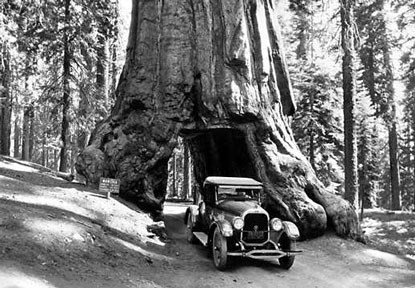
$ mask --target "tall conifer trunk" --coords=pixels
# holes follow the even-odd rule
[[[63,43],[64,47],[63,62],[63,87],[62,110],[61,139],[60,163],[59,167],[59,171],[64,172],[68,171],[68,158],[69,132],[69,119],[70,97],[69,76],[70,78],[71,53],[69,38],[70,14],[70,0],[65,0],[65,27]]]
[[[315,132],[314,127],[315,123],[310,123],[311,127],[309,127],[309,160],[312,167],[316,172],[315,157]],[[310,108],[311,118],[313,119],[315,115],[314,114],[314,91],[312,91],[310,95]]]
[[[20,147],[21,143],[21,133],[22,135],[21,128],[21,109],[16,108],[14,113],[15,113],[14,132],[14,141],[13,145],[14,149],[14,155],[12,155],[16,158],[19,158],[21,155]]]
[[[0,104],[0,155],[10,155],[10,150],[11,120],[12,106],[12,102],[10,90],[11,83],[10,54],[8,50],[7,45],[0,43]]]
[[[399,160],[397,132],[396,116],[394,120],[391,124],[391,126],[388,130],[389,134],[388,136],[389,150],[390,169],[391,183],[391,209],[396,210],[401,210],[401,204],[400,183]],[[395,104],[392,109],[396,110]],[[391,114],[396,115],[395,111]]]
[[[24,107],[23,116],[23,121],[22,126],[23,124],[22,132],[23,130],[22,141],[22,160],[30,161],[30,144],[29,146],[30,141],[30,116],[32,108],[30,105]]]
[[[188,199],[191,195],[191,164],[190,153],[189,148],[187,143],[183,142],[183,148],[184,146],[183,155],[183,190],[181,194],[182,195],[181,199]]]
[[[355,58],[354,37],[354,22],[353,11],[355,2],[352,0],[340,0],[341,6],[342,43],[343,53],[344,51],[342,66],[343,75],[344,115],[344,131],[345,153],[344,157],[345,169],[345,199],[349,201],[357,210],[358,206],[358,186],[357,163],[357,147],[355,125],[356,86]]]
[[[389,136],[388,135],[390,168],[391,190],[391,209],[396,210],[401,210],[401,199],[400,182],[399,159],[398,136],[396,107],[394,83],[394,73],[391,58],[391,51],[388,37],[387,28],[388,24],[385,18],[384,20],[386,29],[382,36],[383,44],[383,53],[384,63],[386,70],[387,91],[389,111],[385,118],[387,123]],[[382,0],[384,12],[386,10],[385,6],[386,2]]]
[[[32,103],[30,103],[24,108],[23,119],[23,129],[22,150],[22,160],[30,161],[32,157],[34,141],[34,130],[33,132],[34,126],[34,107]]]

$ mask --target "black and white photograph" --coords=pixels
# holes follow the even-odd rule
[[[415,2],[411,0],[0,0],[0,288],[392,288],[415,288]]]

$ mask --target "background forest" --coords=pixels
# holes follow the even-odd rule
[[[0,0],[0,153],[35,162],[63,172],[74,173],[75,156],[86,146],[96,124],[109,114],[116,95],[116,86],[124,60],[130,13],[126,0],[84,0]],[[358,188],[361,206],[394,209],[412,209],[415,201],[415,52],[414,28],[415,24],[415,4],[411,1],[370,0],[353,2],[354,12],[355,59],[357,86],[355,117],[357,149]],[[280,11],[279,18],[282,29],[287,59],[297,102],[297,111],[291,122],[296,141],[327,189],[342,195],[345,189],[343,105],[342,84],[341,1],[279,0]],[[191,161],[187,147],[180,142],[169,164],[169,193],[171,197],[188,198],[191,194]]]

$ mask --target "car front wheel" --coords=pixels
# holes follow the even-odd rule
[[[219,270],[223,270],[226,268],[227,262],[227,242],[226,237],[225,237],[221,234],[220,229],[216,227],[213,235],[212,248],[212,253],[214,266]]]
[[[196,239],[197,240],[194,234],[193,235],[194,229],[194,224],[192,220],[192,216],[191,213],[188,213],[187,224],[187,240],[188,242],[193,244],[196,243]]]
[[[285,251],[290,251],[292,247],[292,242],[285,233],[280,238],[278,242],[278,247],[279,245],[280,250]],[[280,258],[279,257],[279,261],[280,267],[281,267],[288,270],[289,269],[290,269],[294,262],[295,258],[295,256],[285,256]]]

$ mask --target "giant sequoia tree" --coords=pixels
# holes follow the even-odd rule
[[[246,176],[261,180],[264,184],[266,198],[265,205],[270,213],[295,222],[300,227],[303,237],[310,237],[322,234],[330,224],[338,234],[356,236],[360,232],[355,210],[347,201],[325,191],[307,160],[300,152],[293,138],[287,118],[295,112],[290,82],[285,63],[276,15],[276,3],[272,0],[193,1],[175,0],[168,1],[148,0],[135,0],[133,8],[126,63],[117,89],[117,100],[110,117],[97,127],[89,145],[78,158],[77,171],[84,175],[89,183],[96,184],[101,176],[121,178],[121,194],[150,211],[160,211],[165,197],[167,178],[167,163],[177,142],[177,136],[182,135],[189,146],[194,160],[196,180],[200,185],[207,175]]]

